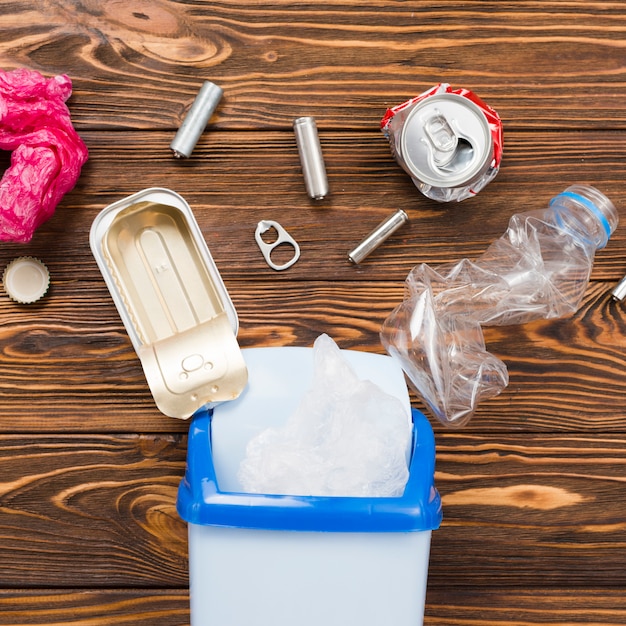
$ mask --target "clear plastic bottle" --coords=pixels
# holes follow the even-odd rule
[[[455,264],[447,264],[432,268],[425,264],[414,267],[406,279],[405,299],[382,324],[381,339],[388,353],[399,360],[412,385],[437,417],[447,426],[462,426],[469,420],[480,401],[498,395],[509,382],[505,364],[486,350],[481,325],[517,324],[539,319],[550,319],[573,314],[578,308],[587,287],[596,251],[605,246],[618,223],[617,211],[611,201],[594,187],[574,184],[552,199],[547,209],[517,214],[511,218],[507,231],[475,261],[464,259]]]

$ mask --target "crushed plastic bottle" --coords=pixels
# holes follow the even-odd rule
[[[432,268],[425,264],[414,267],[406,278],[405,300],[386,318],[381,330],[381,340],[389,354],[399,360],[412,385],[439,420],[447,426],[462,426],[468,422],[480,401],[497,396],[508,383],[508,372],[504,363],[486,350],[481,326],[517,324],[539,319],[552,319],[576,313],[587,287],[596,251],[605,246],[618,223],[618,215],[613,203],[596,188],[574,184],[553,199],[547,209],[517,214],[511,218],[507,231],[475,261],[464,259],[455,264],[447,264]]]

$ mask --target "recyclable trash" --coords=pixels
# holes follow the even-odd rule
[[[38,259],[28,256],[13,259],[5,269],[2,276],[2,280],[5,291],[9,297],[17,303],[26,304],[30,304],[38,301],[44,296],[48,289],[50,281],[49,271],[45,264]]]
[[[255,239],[268,265],[273,269],[277,271],[281,271],[287,269],[297,262],[300,257],[300,248],[298,243],[293,238],[278,222],[271,220],[261,220],[257,225],[255,233]],[[293,248],[293,254],[290,259],[281,264],[275,263],[272,259],[272,253],[276,248],[286,246]],[[272,230],[276,233],[276,238],[273,242],[267,243],[263,238],[264,234]]]
[[[626,298],[626,276],[612,289],[611,293],[613,300],[621,302]]]
[[[49,79],[34,70],[18,69],[10,72],[0,71],[0,150],[11,150],[11,163],[0,181],[0,240],[25,243],[31,240],[36,229],[53,215],[57,206],[65,194],[75,186],[82,168],[88,157],[87,148],[73,127],[69,111],[65,103],[72,93],[72,84],[69,76],[61,75]]]
[[[578,309],[588,283],[596,250],[605,246],[618,223],[618,214],[612,202],[594,187],[575,184],[555,197],[547,209],[517,214],[511,218],[507,231],[475,261],[465,260],[432,268],[423,264],[412,269],[406,280],[405,299],[384,321],[380,339],[390,355],[398,359],[412,384],[436,416],[447,426],[461,426],[470,419],[480,401],[497,395],[509,383],[505,363],[486,351],[481,326],[517,324],[539,319],[550,319],[572,314]]]
[[[398,209],[384,220],[373,230],[352,250],[348,254],[348,260],[354,264],[358,264],[362,261],[400,228],[409,221],[408,216],[405,211]]]
[[[310,198],[316,200],[323,200],[329,193],[328,183],[324,161],[316,123],[313,117],[306,116],[294,119],[293,126],[307,192]]]
[[[173,156],[178,159],[189,158],[212,116],[218,106],[223,94],[222,88],[208,80],[204,82],[170,145]]]
[[[186,419],[201,407],[237,398],[247,383],[247,371],[236,338],[239,319],[190,207],[182,197],[169,189],[148,188],[104,208],[95,219],[90,230],[90,246],[141,363],[156,404],[166,416]]]
[[[403,103],[388,109],[381,122],[382,131],[389,141],[392,153],[399,164],[410,176],[416,186],[426,196],[439,202],[460,201],[475,195],[487,185],[498,173],[502,157],[502,123],[496,111],[467,89],[453,89],[448,83],[442,83]]]
[[[189,546],[190,620],[192,626],[211,624],[253,624],[257,626],[344,626],[354,624],[361,626],[420,626],[423,622],[431,535],[442,520],[441,499],[434,484],[435,444],[432,429],[424,414],[412,409],[404,375],[397,361],[386,355],[342,349],[341,353],[360,380],[370,380],[401,403],[404,420],[411,430],[409,479],[401,497],[346,497],[245,493],[236,475],[248,441],[269,426],[281,428],[309,388],[314,369],[312,348],[278,347],[242,349],[249,373],[249,384],[237,399],[197,413],[190,423],[185,478],[180,482],[176,510],[188,524]]]
[[[408,453],[411,443],[411,427],[405,410],[399,399],[386,393],[370,380],[360,380],[344,358],[334,341],[327,335],[320,335],[314,343],[314,371],[310,387],[283,427],[265,429],[248,443],[246,457],[240,465],[239,479],[245,492],[324,496],[394,497],[402,495],[408,476]]]

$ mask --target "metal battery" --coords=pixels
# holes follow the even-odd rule
[[[402,210],[398,210],[382,222],[348,254],[348,259],[353,263],[358,264],[377,248],[402,226],[409,221],[408,215]]]
[[[325,199],[329,192],[327,177],[320,143],[316,123],[313,117],[300,117],[293,121],[293,126],[307,192],[310,198],[317,200]]]
[[[612,298],[616,301],[622,302],[626,297],[626,276],[612,289],[611,294]]]
[[[205,81],[170,145],[174,158],[189,158],[221,99],[223,91],[219,86],[209,81]]]
[[[452,90],[445,84],[389,111],[383,121],[383,132],[387,135],[396,159],[424,195],[438,201],[462,200],[479,192],[498,172],[501,155],[501,122],[496,112],[466,90]]]

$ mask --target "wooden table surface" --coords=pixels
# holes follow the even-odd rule
[[[91,152],[78,183],[28,244],[0,243],[0,268],[24,253],[38,257],[48,265],[53,283],[43,301],[26,307],[0,295],[0,624],[189,624],[186,526],[175,511],[176,489],[184,471],[188,423],[163,416],[155,407],[138,360],[88,245],[89,228],[101,208],[143,188],[160,185],[181,193],[190,204],[238,312],[240,346],[310,346],[319,334],[328,333],[341,347],[383,353],[378,334],[382,321],[402,298],[404,278],[413,266],[476,257],[503,232],[512,213],[543,207],[570,183],[590,183],[614,200],[623,222],[596,261],[581,309],[571,318],[484,330],[488,348],[508,365],[511,384],[495,399],[483,403],[467,427],[449,431],[432,418],[437,447],[436,483],[443,498],[444,523],[433,535],[425,622],[426,626],[618,625],[626,622],[626,305],[611,300],[608,293],[626,271],[626,2],[574,1],[516,2],[482,1],[275,2],[171,0],[3,0],[0,4],[0,68],[28,67],[49,76],[65,73],[74,81],[69,105],[75,126]],[[447,206],[424,198],[393,159],[378,125],[385,110],[440,82],[471,89],[499,112],[504,124],[504,157],[500,174],[477,198]],[[224,88],[224,99],[189,160],[173,160],[168,145],[200,86],[207,78]],[[291,124],[305,114],[317,119],[331,191],[327,200],[316,204],[307,198]],[[300,244],[302,259],[286,272],[275,272],[266,265],[253,239],[260,219],[278,220]],[[402,207],[411,221],[358,267],[347,262],[346,253],[390,212]]]

